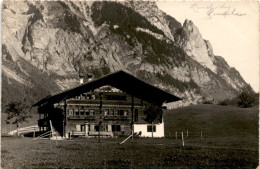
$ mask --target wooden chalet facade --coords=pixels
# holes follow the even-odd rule
[[[132,75],[123,71],[119,71],[88,82],[71,89],[50,95],[33,105],[38,107],[39,118],[38,125],[41,131],[50,130],[50,120],[55,130],[63,137],[69,137],[69,135],[79,135],[88,137],[101,135],[102,136],[110,136],[112,137],[117,133],[128,135],[132,132],[142,132],[141,136],[145,136],[149,137],[151,132],[151,125],[144,121],[145,117],[144,112],[145,108],[151,104],[161,107],[163,103],[177,101],[181,99],[158,88],[150,85],[136,78]],[[158,120],[154,121],[154,137],[164,137],[164,126],[162,116]]]

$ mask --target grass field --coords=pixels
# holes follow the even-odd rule
[[[185,136],[186,131],[188,130],[190,139],[200,137],[200,132],[202,129],[203,137],[208,140],[212,140],[211,145],[216,146],[220,146],[240,148],[249,148],[253,149],[258,150],[258,134],[259,109],[241,108],[224,106],[210,105],[197,105],[193,106],[185,107],[167,111],[164,113],[165,129],[165,135],[169,137],[169,132],[173,138],[176,130],[178,133],[178,137],[180,137],[180,132],[183,131]]]
[[[118,145],[118,138],[102,138],[99,144],[97,138],[87,139],[80,138],[71,140],[58,141],[56,146],[56,142],[51,140],[33,140],[29,138],[2,137],[2,159],[1,168],[87,168],[236,168],[255,168],[259,165],[258,161],[259,157],[258,150],[258,109],[244,109],[229,107],[225,107],[210,105],[198,105],[168,111],[164,113],[166,138],[159,139],[145,138],[135,138],[133,142],[129,141],[122,145]],[[174,135],[175,131],[185,131],[189,129],[189,137],[185,139],[185,146],[182,147],[180,137],[176,140]],[[203,130],[203,139],[200,138],[200,130]],[[169,132],[173,136],[168,138]],[[120,142],[124,139],[120,137]]]
[[[102,143],[98,143],[98,139],[78,139],[71,141],[58,141],[58,144],[51,140],[36,140],[34,141],[29,138],[2,138],[2,144],[6,145],[2,149],[2,168],[9,168],[77,168],[163,168],[219,168],[256,168],[258,164],[258,154],[257,150],[234,149],[229,147],[223,148],[207,147],[205,142],[204,146],[195,146],[192,144],[188,144],[184,147],[172,139],[135,139],[133,143],[130,141],[122,145],[117,145],[117,139],[102,139]]]

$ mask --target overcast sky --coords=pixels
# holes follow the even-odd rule
[[[225,59],[231,67],[235,67],[240,73],[247,83],[251,85],[257,93],[259,90],[259,10],[257,2],[183,2],[161,1],[156,3],[159,8],[176,19],[183,24],[186,19],[192,20],[194,24],[198,27],[203,38],[210,41],[213,48],[214,54],[224,57]]]

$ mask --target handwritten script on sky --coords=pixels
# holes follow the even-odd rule
[[[259,21],[259,4],[253,1],[241,2],[213,2],[207,1],[209,2],[202,1],[194,2],[161,1],[157,1],[157,4],[160,9],[173,17],[183,24],[185,19],[192,20],[193,22],[198,28],[203,38],[210,41],[215,55],[224,57],[227,62],[231,67],[235,67],[240,73],[247,83],[251,85],[257,93],[259,90]]]
[[[196,2],[189,7],[195,12],[202,12],[204,11],[208,17],[209,18],[211,19],[216,16],[221,16],[226,17],[231,15],[234,16],[245,16],[246,14],[247,13],[243,12],[240,11],[236,8],[232,6],[225,3],[217,5],[217,4],[212,3],[208,5],[204,5],[198,2]]]

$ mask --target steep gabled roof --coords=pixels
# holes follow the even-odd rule
[[[102,77],[83,84],[71,89],[66,90],[56,93],[50,95],[44,98],[33,105],[34,106],[38,106],[42,104],[47,102],[52,103],[58,103],[64,99],[76,96],[81,94],[95,89],[105,85],[109,85],[119,89],[127,93],[136,97],[152,103],[163,104],[161,103],[167,102],[165,103],[181,100],[181,99],[169,93],[151,85],[143,81],[124,71],[121,70]]]

